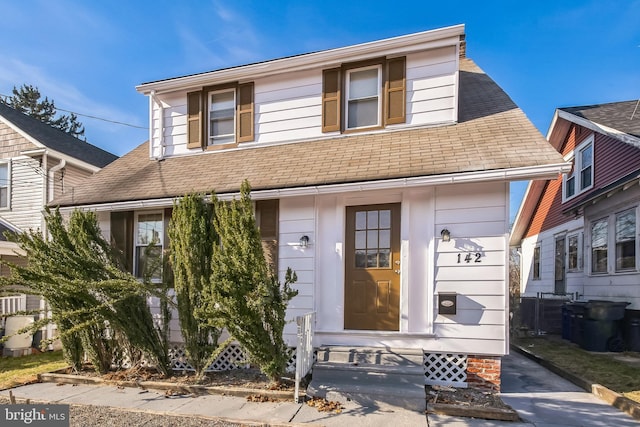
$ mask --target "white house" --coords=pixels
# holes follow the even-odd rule
[[[289,319],[315,311],[314,345],[382,349],[408,349],[419,353],[423,379],[451,382],[499,389],[500,357],[508,352],[507,279],[508,275],[509,181],[554,178],[566,169],[565,162],[496,83],[465,55],[464,26],[459,25],[372,42],[141,84],[137,89],[149,98],[151,130],[149,140],[109,166],[67,195],[54,200],[64,209],[89,208],[98,212],[102,228],[128,253],[133,273],[140,266],[140,229],[153,229],[163,237],[174,199],[186,193],[215,191],[221,199],[235,197],[244,178],[249,180],[263,238],[272,242],[281,278],[289,266],[297,272],[299,294],[289,303]],[[284,330],[289,344],[296,344],[296,325],[292,323]]]

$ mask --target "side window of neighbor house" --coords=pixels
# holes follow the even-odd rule
[[[606,273],[608,261],[607,253],[608,247],[608,218],[603,218],[592,223],[591,228],[591,271],[594,273]]]
[[[10,208],[9,200],[11,192],[10,191],[10,172],[9,163],[0,163],[0,209]]]
[[[570,235],[568,238],[568,270],[572,271],[576,271],[580,269],[580,256],[579,235]]]
[[[536,246],[534,249],[533,256],[533,279],[536,280],[540,279],[540,264],[541,250],[540,246]]]
[[[148,273],[154,281],[161,279],[161,269],[163,237],[163,214],[159,212],[157,213],[141,213],[137,215],[135,242],[135,253],[134,257],[136,278],[143,278]]]
[[[634,270],[636,266],[636,214],[635,209],[631,209],[617,214],[615,219],[616,259],[616,271]]]
[[[592,134],[571,154],[567,160],[573,160],[573,167],[571,172],[563,178],[563,201],[566,201],[587,190],[593,187],[593,146],[594,138]]]

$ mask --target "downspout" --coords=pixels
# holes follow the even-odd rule
[[[150,157],[158,161],[163,160],[165,152],[164,123],[164,109],[161,102],[157,99],[155,90],[150,91],[150,118],[149,129]],[[160,152],[158,156],[154,156],[153,141],[154,126],[153,125],[154,110],[153,108],[154,104],[158,106],[159,112],[159,120],[158,127],[160,132],[159,139],[160,137],[159,146]]]
[[[48,170],[48,181],[49,187],[47,204],[54,199],[55,189],[54,182],[55,172],[56,172],[62,169],[66,166],[66,160],[61,158],[60,163]]]
[[[41,165],[41,169],[44,173],[42,174],[44,175],[42,192],[42,205],[43,207],[47,205],[49,196],[49,182],[48,176],[46,173],[48,166],[48,157],[46,149],[42,157]],[[46,223],[44,219],[44,214],[40,217],[41,225],[40,229],[43,231],[43,236],[47,237],[47,230]]]

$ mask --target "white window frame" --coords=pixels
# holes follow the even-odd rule
[[[7,169],[7,180],[6,185],[2,185],[5,183],[0,182],[0,188],[6,187],[7,191],[7,201],[6,206],[0,206],[0,211],[11,210],[11,202],[12,180],[12,168],[11,161],[9,160],[7,161],[0,161],[0,166],[6,165]]]
[[[345,82],[345,92],[346,92],[344,109],[345,111],[345,118],[344,125],[346,130],[351,130],[381,127],[382,109],[382,67],[379,63],[378,65],[367,66],[363,67],[350,69],[346,71]],[[357,99],[351,99],[350,94],[350,86],[351,74],[365,71],[375,69],[377,70],[377,86],[376,84],[377,92],[376,96],[377,98],[377,110],[376,123],[370,125],[353,127],[349,127],[349,102],[359,100]],[[362,100],[367,98],[358,98]]]
[[[594,148],[594,134],[592,134],[587,138],[569,154],[565,157],[565,161],[573,161],[573,168],[572,173],[563,175],[562,188],[562,199],[563,203],[570,200],[594,187],[594,165],[595,161]],[[591,148],[590,181],[590,185],[583,187],[582,176],[582,171],[586,168],[582,163],[582,154],[587,148]],[[567,196],[567,182],[572,179],[574,182],[574,191],[572,195]]]
[[[613,243],[613,255],[612,260],[614,264],[614,271],[617,273],[624,273],[633,272],[637,271],[638,265],[638,221],[637,208],[630,208],[615,213],[613,216],[613,225],[612,223],[613,231],[612,235]],[[634,215],[635,220],[634,241],[635,256],[634,257],[634,266],[630,268],[618,268],[618,259],[617,248],[618,244],[617,233],[617,223],[618,217],[631,211]]]
[[[567,243],[566,256],[567,254],[567,272],[578,272],[582,270],[583,266],[583,234],[579,232],[574,232],[567,235],[566,239]],[[572,268],[570,264],[570,241],[575,237],[577,246],[576,261],[576,266]]]
[[[138,272],[139,266],[139,262],[138,249],[143,250],[150,244],[142,244],[138,242],[138,235],[140,220],[140,216],[145,215],[161,215],[161,229],[159,235],[159,243],[155,246],[159,246],[162,254],[164,250],[164,237],[165,229],[164,231],[165,223],[164,212],[161,210],[155,210],[153,211],[141,211],[135,213],[133,244],[133,271],[136,278],[141,279],[143,278],[142,274]],[[153,282],[160,282],[162,278],[155,277],[151,278]]]
[[[229,144],[233,144],[236,142],[237,110],[236,106],[237,104],[237,94],[235,88],[228,88],[226,89],[215,90],[207,92],[207,130],[206,134],[208,146],[217,146]],[[213,127],[211,124],[212,104],[212,96],[225,93],[233,93],[233,133],[215,136],[213,134]],[[231,137],[231,140],[227,140],[220,142],[215,142],[221,138],[228,138]]]

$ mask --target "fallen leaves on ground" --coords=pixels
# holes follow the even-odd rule
[[[262,403],[269,402],[276,402],[279,400],[268,396],[257,394],[253,394],[248,396],[247,397],[247,401],[252,402]]]
[[[314,407],[321,412],[328,412],[341,413],[343,408],[341,404],[338,402],[333,401],[329,401],[325,399],[319,398],[312,398],[306,402],[308,406]]]

